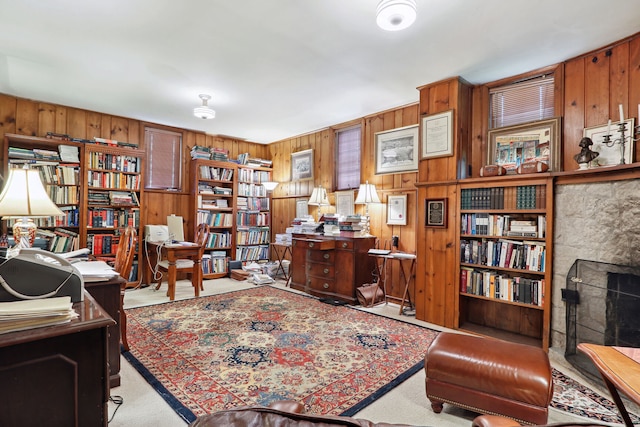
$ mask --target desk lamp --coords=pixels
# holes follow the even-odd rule
[[[322,217],[321,216],[321,210],[322,206],[328,206],[330,205],[327,194],[326,190],[322,186],[318,186],[313,189],[311,196],[308,202],[308,205],[317,206],[319,207],[318,214],[318,218]]]
[[[370,230],[369,205],[371,203],[381,203],[379,198],[374,184],[369,184],[367,180],[364,184],[360,184],[357,197],[354,203],[357,204],[365,204],[365,225],[362,231],[362,235],[366,236],[370,236]]]
[[[37,228],[31,218],[41,217],[64,216],[64,214],[49,197],[42,183],[38,170],[30,169],[26,164],[24,168],[16,168],[10,169],[8,178],[0,195],[0,216],[4,219],[16,218],[13,228],[13,235],[17,247],[24,248],[31,247],[35,240]]]

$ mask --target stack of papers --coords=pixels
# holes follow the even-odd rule
[[[68,295],[63,297],[48,298],[10,302],[0,302],[0,334],[66,323],[79,316],[72,308],[71,298]]]
[[[103,261],[79,261],[72,264],[74,265],[82,276],[84,281],[87,282],[106,281],[119,275],[113,268]]]

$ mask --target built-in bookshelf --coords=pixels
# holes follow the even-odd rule
[[[236,202],[236,250],[235,259],[243,262],[264,261],[269,260],[269,251],[271,239],[271,228],[270,197],[262,182],[271,181],[272,168],[257,166],[262,163],[249,163],[248,160],[246,165],[238,166],[238,184]]]
[[[205,223],[209,225],[210,231],[202,261],[203,277],[207,279],[219,278],[227,275],[228,260],[234,256],[235,252],[234,236],[235,218],[235,197],[237,177],[237,165],[229,162],[201,159],[196,159],[191,162],[190,170],[192,187],[192,201],[195,218],[194,225]]]
[[[546,350],[549,346],[551,294],[552,208],[552,178],[548,175],[535,175],[462,180],[459,185],[459,219],[458,223],[459,269],[458,293],[459,297],[459,327],[469,331],[539,346]]]

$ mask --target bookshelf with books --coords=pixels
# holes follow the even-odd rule
[[[203,279],[213,279],[223,277],[227,275],[228,260],[234,256],[235,252],[234,234],[236,203],[235,196],[237,180],[237,165],[229,162],[201,159],[192,159],[190,169],[192,188],[192,210],[195,216],[194,227],[203,222],[209,225],[210,231],[202,261]]]
[[[236,252],[235,259],[244,263],[265,261],[269,259],[271,228],[270,197],[262,182],[271,181],[272,168],[261,166],[260,159],[254,162],[248,159],[244,165],[238,167],[238,183],[236,201],[237,210],[236,217]]]
[[[39,171],[42,182],[50,198],[63,212],[65,216],[59,217],[33,218],[34,223],[38,228],[38,237],[47,240],[47,249],[57,252],[65,252],[78,248],[81,243],[79,236],[81,232],[82,215],[80,208],[82,201],[82,189],[81,168],[83,152],[83,144],[70,141],[11,134],[5,134],[3,150],[3,176],[8,176],[9,168],[22,168],[26,166]],[[15,220],[10,219],[3,221],[2,233],[9,232]]]
[[[548,350],[550,335],[552,244],[553,180],[549,174],[534,174],[530,175],[468,179],[459,181],[458,219],[459,277],[457,289],[459,307],[458,328],[473,332],[537,346]]]
[[[93,255],[101,257],[114,257],[121,232],[128,226],[134,226],[138,236],[142,236],[143,225],[141,219],[141,204],[143,189],[143,161],[144,153],[138,149],[100,144],[85,144],[84,195],[84,228],[86,232],[85,244]],[[137,246],[130,282],[138,282],[138,262],[142,259],[141,244]]]

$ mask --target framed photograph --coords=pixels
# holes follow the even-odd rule
[[[336,208],[336,213],[341,216],[354,215],[354,190],[349,191],[343,191],[335,192]]]
[[[447,228],[447,198],[444,199],[425,199],[425,210],[426,214],[425,221],[425,227],[432,227]]]
[[[517,167],[526,162],[540,161],[547,164],[549,171],[560,171],[560,137],[561,133],[560,118],[550,119],[494,129],[488,131],[488,164],[500,165],[505,168],[508,174],[516,174]]]
[[[375,134],[375,175],[395,173],[409,172],[418,170],[418,136],[419,130],[418,125],[414,125],[395,129],[389,131],[379,132]]]
[[[450,156],[453,156],[453,109],[445,112],[421,117],[421,133],[422,137],[421,154],[421,159]]]
[[[308,204],[308,199],[307,199],[299,198],[301,199],[296,199],[296,218],[303,218],[309,215]]]
[[[387,199],[387,225],[407,225],[407,194],[403,195],[389,195]]]
[[[313,171],[314,167],[313,156],[313,149],[303,150],[305,151],[296,152],[291,154],[291,181],[308,180],[313,180]]]
[[[621,144],[619,144],[621,134],[619,130],[619,122],[613,123],[608,131],[608,124],[584,129],[583,136],[591,139],[593,143],[591,150],[599,153],[599,156],[592,160],[591,167],[604,166],[611,166],[620,164],[621,158],[624,158],[625,165],[633,162],[634,144],[634,139],[628,137],[633,134],[635,118],[625,119],[625,133],[626,139],[623,154]],[[610,141],[616,142],[612,145],[608,147],[604,142],[604,138],[607,133],[611,134]]]

